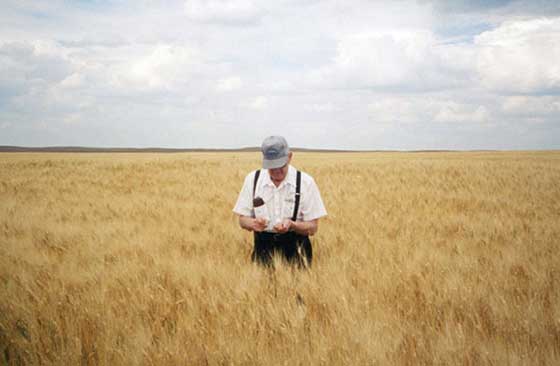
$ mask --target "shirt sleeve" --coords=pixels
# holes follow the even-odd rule
[[[315,182],[312,177],[309,177],[309,182],[306,186],[304,190],[302,190],[302,202],[301,212],[303,216],[303,221],[310,221],[326,216],[327,212],[322,200],[319,190]]]
[[[252,197],[253,182],[254,176],[254,172],[247,174],[243,186],[240,192],[236,203],[233,209],[233,212],[239,215],[246,216],[254,216],[253,210]]]

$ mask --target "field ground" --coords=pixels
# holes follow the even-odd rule
[[[251,234],[238,228],[232,209],[245,174],[259,166],[259,153],[101,154],[0,153],[0,365],[305,365],[560,365],[560,151],[536,152],[356,153],[295,153],[293,164],[316,178],[329,214],[313,239],[315,253],[313,269],[301,273],[279,265],[275,271],[265,271],[250,264]]]

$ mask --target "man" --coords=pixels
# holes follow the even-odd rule
[[[327,214],[317,186],[312,177],[305,173],[298,171],[290,165],[293,156],[285,139],[279,136],[269,136],[262,142],[263,164],[263,169],[252,172],[247,175],[233,211],[239,215],[239,225],[244,229],[254,232],[254,248],[251,260],[260,264],[271,265],[275,252],[290,263],[305,267],[311,265],[312,255],[312,250],[309,238],[317,232],[319,219]]]

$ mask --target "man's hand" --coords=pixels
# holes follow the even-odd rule
[[[264,218],[255,218],[248,216],[244,216],[240,215],[239,218],[239,225],[244,229],[250,231],[261,232],[265,230],[268,224],[268,220]]]
[[[291,230],[294,226],[294,222],[293,221],[289,219],[285,219],[280,223],[275,225],[274,228],[275,231],[282,234],[287,232]]]
[[[265,230],[268,224],[268,220],[264,218],[261,217],[253,219],[252,228],[253,231],[257,232],[261,232]]]

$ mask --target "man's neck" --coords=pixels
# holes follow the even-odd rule
[[[271,176],[269,174],[270,181],[278,188],[282,183],[282,182],[286,180],[288,176],[288,174],[286,174],[282,180],[276,180]]]
[[[283,179],[279,180],[274,179],[272,175],[269,172],[268,176],[270,180],[275,186],[277,188],[285,181],[287,180],[290,174],[290,172],[291,166],[288,166],[288,170],[287,170],[285,175],[284,175]]]

